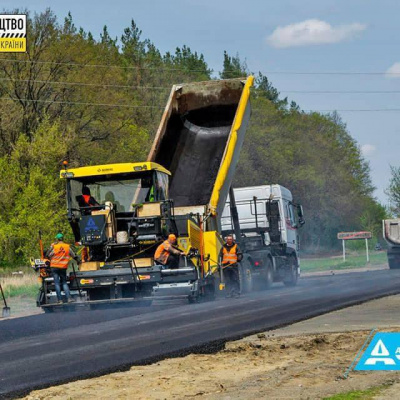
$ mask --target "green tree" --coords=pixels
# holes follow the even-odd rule
[[[61,162],[66,156],[67,143],[72,140],[73,135],[66,132],[62,135],[59,122],[51,123],[46,119],[39,125],[32,141],[25,135],[20,136],[11,155],[0,158],[0,204],[2,211],[0,218],[0,255],[11,262],[23,262],[30,256],[37,255],[38,251],[37,240],[38,229],[43,230],[45,242],[50,244],[55,232],[62,230],[68,232],[67,225],[63,182],[58,178]]]
[[[236,56],[231,56],[224,50],[223,61],[223,69],[220,75],[221,79],[229,79],[234,78],[245,77],[249,74],[246,62],[242,62],[237,52]]]
[[[288,103],[287,96],[283,99],[280,98],[280,93],[271,83],[266,76],[259,72],[255,80],[255,84],[254,97],[260,97],[265,98],[269,100],[273,103],[279,108],[286,108]],[[294,106],[290,108],[295,108]]]

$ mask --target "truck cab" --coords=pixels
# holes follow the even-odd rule
[[[142,243],[160,240],[166,234],[177,229],[170,226],[171,220],[167,218],[171,215],[168,187],[169,171],[155,163],[147,162],[143,163],[130,163],[103,165],[63,170],[60,175],[66,182],[67,206],[68,219],[75,237],[75,241],[91,248],[90,260],[103,262],[110,261],[120,258],[122,249],[125,257],[129,255]]]
[[[251,281],[248,285],[256,285],[267,288],[274,282],[283,281],[288,287],[296,284],[300,274],[299,241],[298,230],[305,222],[301,205],[294,203],[291,192],[281,185],[273,184],[239,188],[235,188],[231,194],[229,200],[226,204],[221,220],[223,233],[237,232],[236,239],[240,244],[244,253],[244,265],[245,273]],[[232,207],[233,203],[237,210],[237,220],[235,224],[234,211]]]

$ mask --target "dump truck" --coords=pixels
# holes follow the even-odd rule
[[[299,242],[298,230],[305,222],[302,206],[293,202],[292,193],[286,188],[277,184],[238,188],[232,189],[221,218],[223,234],[235,232],[236,239],[243,251],[242,270],[245,274],[243,283],[247,291],[269,288],[275,282],[282,282],[287,286],[296,286],[300,273]]]
[[[87,304],[120,303],[157,298],[182,297],[194,302],[202,297],[212,298],[221,281],[218,257],[223,241],[221,235],[221,217],[233,178],[251,113],[249,98],[254,77],[182,84],[173,86],[150,152],[146,161],[135,163],[123,163],[69,168],[67,163],[59,175],[66,185],[67,216],[76,241],[81,245],[81,259],[77,269],[69,274],[70,293]],[[177,236],[179,248],[186,252],[186,256],[181,258],[179,268],[168,269],[154,261],[155,248],[171,233]],[[41,270],[42,286],[36,303],[49,312],[57,301],[53,279],[48,273],[48,264],[38,259],[35,267]],[[90,205],[82,201],[83,195],[92,198]]]
[[[400,269],[400,219],[388,219],[383,221],[383,236],[386,241],[388,245],[387,253],[389,268],[392,269]]]

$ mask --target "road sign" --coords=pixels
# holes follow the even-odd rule
[[[347,240],[366,239],[371,239],[372,237],[372,233],[367,231],[361,231],[359,232],[340,232],[337,234],[337,238],[340,240]]]
[[[370,370],[375,371],[390,370],[388,371],[400,370],[400,333],[396,332],[392,333],[382,333],[378,332],[374,337],[360,359],[355,369],[356,370]]]
[[[346,261],[346,256],[345,241],[347,240],[351,240],[364,239],[365,241],[366,247],[366,251],[367,263],[369,263],[369,258],[368,239],[372,239],[372,233],[367,231],[360,231],[358,232],[339,232],[337,235],[337,239],[342,240],[343,254],[343,261]]]

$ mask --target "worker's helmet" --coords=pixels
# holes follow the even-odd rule
[[[172,241],[176,241],[176,239],[177,239],[175,234],[169,234],[168,239],[168,240]]]
[[[58,233],[55,237],[56,240],[63,240],[64,236],[62,233]]]

